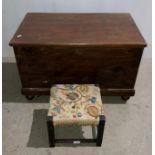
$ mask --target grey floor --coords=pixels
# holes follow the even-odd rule
[[[97,155],[151,155],[151,95],[151,59],[143,59],[140,68],[135,88],[137,94],[125,103],[118,97],[103,97],[104,107],[107,119],[103,143],[102,147],[95,147],[92,145],[87,144],[78,146],[71,145],[67,146],[63,144],[59,145],[54,148],[48,148],[47,130],[46,128],[45,117],[47,112],[48,104],[48,97],[46,96],[37,97],[32,101],[27,101],[24,96],[20,95],[20,82],[16,66],[14,63],[3,63],[3,128],[3,154],[8,155],[35,155],[33,154],[42,155],[69,155],[71,154],[78,155],[82,154]],[[73,137],[78,136],[79,138],[83,138],[95,136],[95,129],[88,127],[74,127],[70,128],[57,128],[56,137]]]

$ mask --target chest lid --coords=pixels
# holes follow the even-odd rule
[[[27,46],[37,46],[41,45],[46,46],[94,46],[113,47],[111,46],[118,47],[142,47],[146,46],[146,43],[139,31],[131,16],[126,13],[28,13],[19,27],[14,36],[10,42],[11,47],[12,46],[22,45]]]

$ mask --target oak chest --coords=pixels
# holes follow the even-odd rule
[[[44,95],[49,94],[50,87],[54,84],[64,83],[71,84],[90,83],[99,84],[103,95],[118,95],[126,99],[134,95],[135,92],[134,87],[143,50],[146,44],[143,38],[135,24],[132,18],[129,14],[101,13],[96,14],[92,13],[75,13],[71,14],[67,13],[28,13],[25,17],[14,36],[10,42],[10,45],[13,46],[22,85],[22,93],[30,99],[35,95]]]

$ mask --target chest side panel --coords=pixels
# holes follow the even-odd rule
[[[17,62],[23,87],[28,88],[50,87],[54,83],[97,83],[101,84],[103,88],[133,88],[135,81],[143,49],[139,48],[133,48],[129,49],[123,48],[66,48],[58,48],[46,47],[43,46],[39,47],[14,47]]]

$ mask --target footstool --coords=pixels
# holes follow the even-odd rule
[[[103,107],[100,92],[100,90],[98,86],[91,84],[59,84],[52,86],[50,93],[50,106],[48,111],[47,122],[49,141],[49,143],[50,147],[54,147],[55,143],[62,142],[68,142],[77,143],[86,142],[90,143],[91,142],[95,142],[97,146],[101,146],[102,142],[103,135],[105,123],[105,116],[103,112]],[[55,126],[63,126],[65,125],[80,125],[80,126],[84,125],[97,126],[97,137],[94,139],[55,139],[55,135],[54,130]]]

